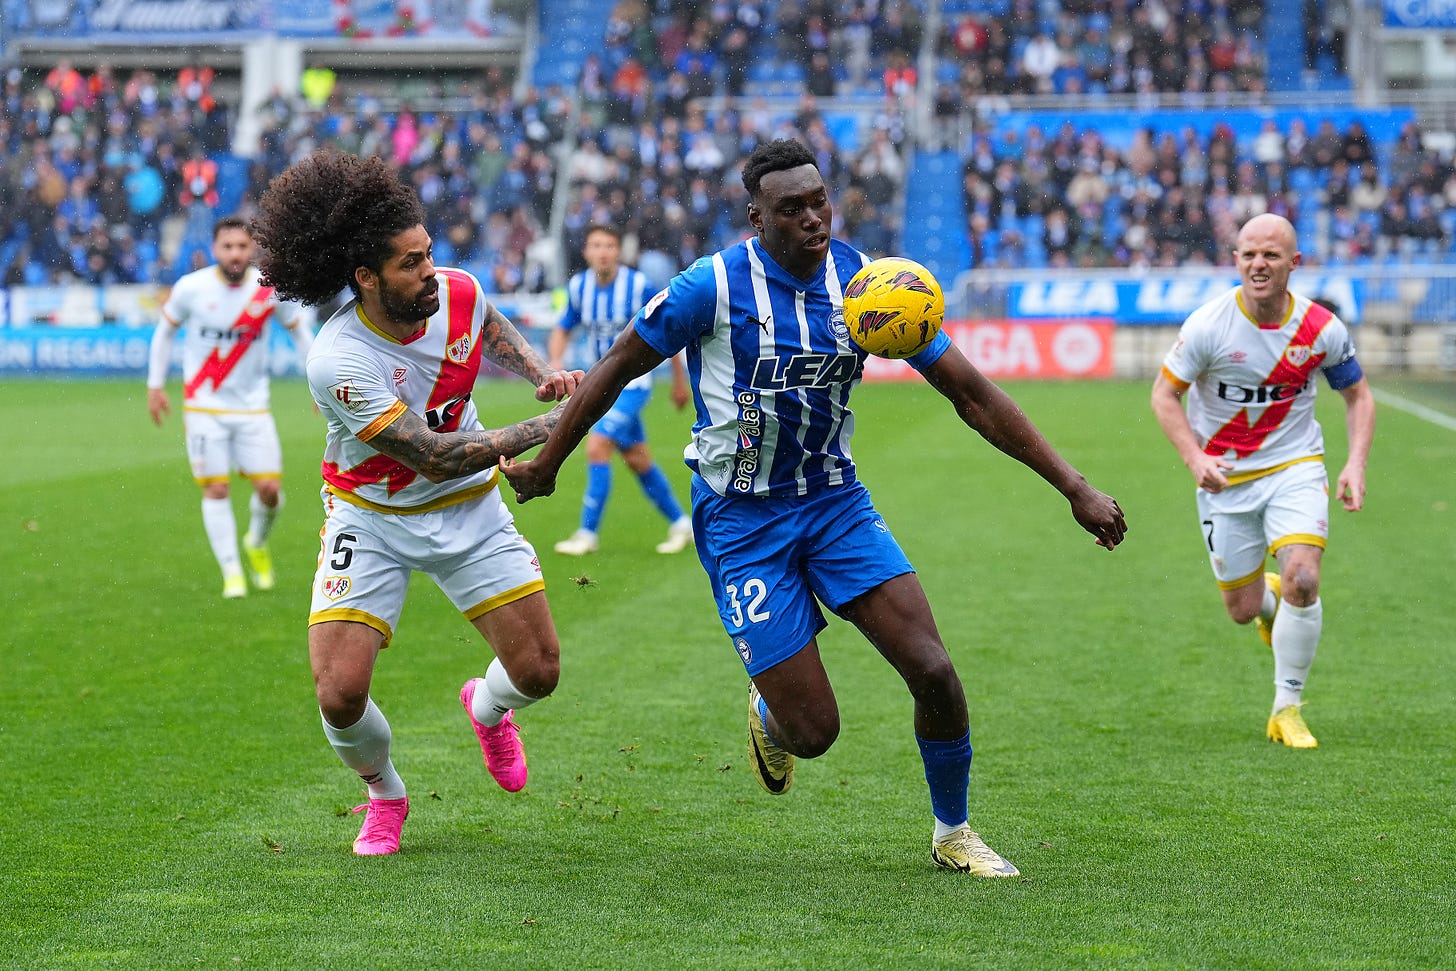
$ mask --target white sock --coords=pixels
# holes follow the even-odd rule
[[[968,825],[968,823],[962,823],[954,826],[944,823],[937,817],[933,817],[935,823],[933,837],[934,840],[940,840]]]
[[[480,723],[487,726],[497,726],[509,711],[525,708],[539,700],[525,695],[513,684],[500,661],[497,657],[489,666],[482,685],[478,685],[472,700],[472,716]]]
[[[1259,615],[1263,620],[1267,621],[1275,617],[1276,613],[1279,608],[1280,600],[1269,587],[1266,586],[1262,604]]]
[[[354,725],[339,729],[323,719],[324,732],[334,750],[347,767],[355,771],[366,784],[371,799],[397,799],[406,797],[405,785],[393,766],[389,754],[392,732],[386,719],[370,697],[367,703],[364,715]]]
[[[1295,606],[1286,601],[1282,604],[1273,624],[1272,645],[1275,663],[1275,692],[1274,711],[1300,703],[1302,691],[1313,663],[1322,628],[1322,601],[1318,600],[1306,607]]]
[[[205,531],[215,557],[224,577],[241,575],[242,571],[239,555],[236,522],[230,498],[213,499],[204,497],[201,502],[202,515]]]
[[[255,491],[249,500],[250,522],[247,541],[252,547],[257,548],[265,546],[278,513],[283,508],[284,500],[282,493],[279,493],[277,505],[271,507],[265,504]]]

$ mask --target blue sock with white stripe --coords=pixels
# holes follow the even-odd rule
[[[599,464],[589,463],[587,467],[587,480],[581,515],[581,528],[594,533],[599,532],[599,527],[611,488],[612,473],[610,463]]]
[[[659,466],[654,463],[646,472],[639,475],[639,480],[644,492],[656,507],[671,523],[675,523],[684,516],[683,510],[672,491],[669,480]]]
[[[972,759],[972,747],[968,732],[960,738],[950,741],[926,740],[916,736],[923,759],[933,813],[938,823],[950,828],[958,827],[968,821],[968,797],[969,775]]]

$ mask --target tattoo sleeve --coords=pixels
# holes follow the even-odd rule
[[[420,415],[407,411],[370,440],[369,444],[383,454],[419,472],[432,482],[441,482],[495,467],[501,457],[513,457],[544,442],[559,420],[564,404],[558,404],[553,410],[500,429],[438,433],[431,429]]]
[[[482,352],[489,360],[535,384],[539,382],[543,373],[549,370],[547,363],[507,317],[492,304],[488,304],[481,336],[483,343]]]

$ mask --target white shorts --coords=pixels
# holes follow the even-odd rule
[[[310,625],[339,620],[359,622],[379,630],[388,646],[400,618],[412,570],[428,574],[468,621],[545,588],[540,562],[531,544],[516,530],[512,516],[496,489],[478,498],[428,512],[403,515],[382,513],[353,506],[325,491],[323,495],[326,518],[321,533],[321,553],[312,591]]]
[[[1254,581],[1264,572],[1267,556],[1288,545],[1307,545],[1325,549],[1328,536],[1329,493],[1326,469],[1322,461],[1306,461],[1212,494],[1197,489],[1197,507],[1212,569],[1221,590],[1236,589]]]
[[[219,413],[184,410],[183,418],[186,447],[194,478],[200,485],[227,482],[234,470],[247,478],[280,477],[282,470],[281,445],[271,413]]]

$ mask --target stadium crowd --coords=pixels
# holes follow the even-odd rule
[[[237,119],[208,67],[118,75],[104,64],[87,74],[63,61],[47,72],[8,70],[0,100],[0,285],[169,281],[205,261],[211,224],[223,207],[249,214],[271,177],[324,143],[388,159],[422,198],[439,260],[469,267],[500,293],[544,288],[552,208],[564,205],[565,270],[578,269],[585,228],[598,221],[624,228],[630,254],[655,282],[748,232],[738,166],[761,140],[795,134],[809,144],[837,198],[839,233],[872,254],[895,252],[923,28],[913,3],[619,0],[608,13],[600,47],[584,58],[577,97],[555,86],[516,95],[505,72],[488,68],[467,81],[442,81],[423,107],[368,91],[332,89],[307,75],[306,96],[278,94],[263,106],[260,137],[248,161],[226,168]],[[1333,263],[1444,257],[1456,235],[1456,171],[1411,122],[1393,146],[1374,145],[1357,121],[1340,130],[1327,120],[1274,126],[1241,140],[1225,125],[1207,134],[1142,131],[1129,146],[1114,147],[1094,127],[998,133],[977,116],[966,139],[949,143],[964,156],[965,229],[972,266],[1139,266],[1227,262],[1236,226],[1251,213],[1274,211],[1300,223],[1309,257]],[[1009,0],[1005,15],[953,11],[932,45],[939,54],[932,114],[941,133],[1009,94],[1155,94],[1191,97],[1264,90],[1261,0]],[[794,109],[769,108],[772,93],[790,93]]]
[[[1050,136],[1031,125],[1023,136],[1008,131],[1000,141],[977,135],[964,165],[964,192],[972,266],[1171,266],[1229,264],[1237,228],[1252,215],[1271,211],[1311,230],[1303,244],[1308,257],[1336,265],[1397,259],[1446,259],[1456,227],[1456,174],[1450,158],[1424,147],[1418,125],[1408,121],[1383,160],[1359,120],[1340,130],[1326,118],[1312,131],[1298,118],[1284,132],[1270,120],[1254,138],[1237,140],[1227,125],[1217,125],[1205,139],[1186,127],[1180,135],[1139,130],[1125,152],[1106,145],[1096,131],[1067,125]]]

